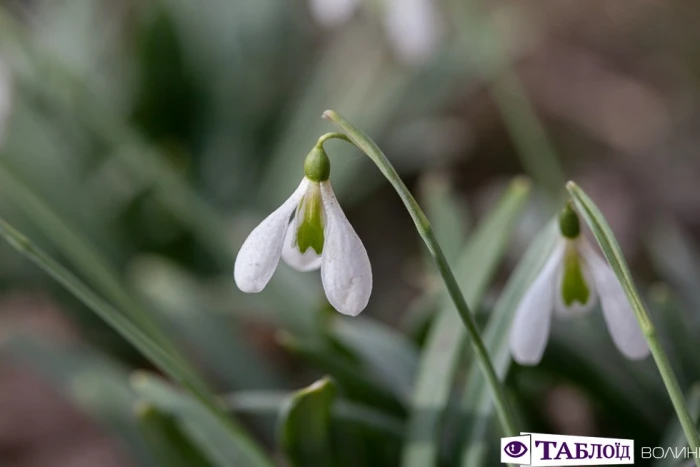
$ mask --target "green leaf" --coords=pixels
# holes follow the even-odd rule
[[[208,410],[196,400],[169,384],[159,377],[143,372],[136,372],[131,379],[132,387],[143,400],[175,418],[183,431],[184,435],[194,443],[218,467],[271,465],[271,463],[260,463],[241,449],[241,440],[232,435],[221,422],[217,415]]]
[[[0,218],[0,234],[18,251],[27,257],[61,284],[112,327],[156,366],[190,391],[208,412],[213,417],[220,423],[221,429],[228,432],[228,444],[237,451],[236,462],[242,466],[267,466],[272,465],[262,451],[246,434],[241,427],[226,415],[212,395],[204,382],[195,374],[183,367],[147,335],[120,312],[96,294],[71,273],[36,246],[26,237]]]
[[[279,335],[279,343],[289,351],[308,361],[319,370],[332,376],[343,389],[348,398],[371,405],[379,407],[386,411],[396,414],[402,414],[405,410],[402,404],[374,377],[361,369],[356,361],[342,353],[340,349],[329,344],[311,343],[296,338],[285,332]]]
[[[700,449],[700,437],[687,407],[676,377],[670,365],[667,357],[658,340],[655,328],[635,286],[631,274],[624,258],[620,247],[603,215],[593,201],[573,182],[568,182],[566,186],[579,212],[583,216],[596,239],[604,255],[619,281],[628,299],[651,350],[653,356],[690,446],[695,450]],[[695,464],[700,467],[700,458],[695,458]]]
[[[351,318],[338,317],[332,320],[331,332],[334,337],[357,356],[371,374],[402,401],[407,402],[410,397],[410,389],[414,378],[418,360],[418,351],[414,345],[394,330],[376,321],[366,318]]]
[[[468,222],[467,218],[466,207],[460,206],[446,175],[430,174],[421,180],[421,198],[426,214],[432,225],[439,243],[448,259],[457,256],[463,248],[467,233]]]
[[[200,450],[181,429],[176,418],[158,409],[155,405],[148,403],[139,403],[136,408],[136,415],[143,435],[156,456],[160,459],[163,465],[170,467],[212,467],[213,465]]]
[[[491,314],[483,335],[486,344],[499,377],[504,380],[511,363],[509,336],[514,314],[524,294],[543,266],[559,237],[555,222],[551,222],[536,238],[526,252],[505,287]],[[492,418],[494,408],[488,385],[479,369],[473,366],[469,370],[467,384],[463,393],[461,406],[462,414],[459,431],[465,438],[462,454],[462,466],[469,467],[484,464],[488,446],[490,441],[489,423]]]
[[[334,423],[347,423],[356,425],[362,428],[394,438],[402,438],[404,433],[402,420],[368,406],[339,398],[332,406],[332,414]],[[277,415],[280,411],[282,406],[290,397],[289,393],[281,391],[236,391],[225,396],[225,401],[228,408],[236,413],[244,415],[263,416],[271,414]]]
[[[428,337],[419,365],[411,402],[411,412],[407,438],[403,453],[403,466],[408,467],[423,467],[436,465],[441,422],[455,378],[466,335],[458,314],[451,303],[446,303],[439,312]],[[479,225],[468,242],[455,267],[455,274],[467,300],[473,307],[479,303],[504,253],[510,236],[529,193],[529,184],[519,178],[514,180],[497,205]]]
[[[281,411],[279,424],[278,441],[291,465],[297,467],[330,467],[334,466],[330,435],[331,419],[331,408],[337,392],[335,385],[330,379],[324,378],[291,396]]]

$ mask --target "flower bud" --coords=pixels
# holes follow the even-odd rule
[[[559,218],[559,225],[561,233],[563,236],[569,239],[576,239],[580,234],[580,223],[578,215],[574,210],[570,203],[567,203],[560,213]]]

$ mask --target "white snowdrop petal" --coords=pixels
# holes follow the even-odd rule
[[[333,27],[341,24],[350,19],[359,4],[360,0],[310,0],[310,7],[312,15],[318,23],[325,27]]]
[[[311,271],[320,268],[321,264],[322,256],[318,254],[310,247],[303,255],[295,245],[296,241],[297,222],[291,222],[288,227],[282,250],[282,258],[288,265],[297,270],[303,272]]]
[[[322,282],[327,297],[331,305],[338,311],[344,314],[356,316],[367,306],[372,288],[372,274],[370,262],[364,246],[347,219],[339,205],[329,181],[321,182],[321,191],[326,217],[325,240],[321,269]]]
[[[511,330],[510,341],[511,352],[515,361],[523,365],[535,365],[541,360],[548,340],[554,303],[554,291],[556,275],[560,267],[565,246],[563,241],[555,247],[546,263],[526,292],[517,309]]]
[[[581,268],[583,274],[589,289],[590,294],[587,303],[583,304],[576,301],[570,305],[565,305],[562,293],[562,285],[564,270],[563,266],[557,271],[555,284],[556,284],[554,304],[554,312],[557,317],[565,318],[569,318],[587,313],[593,308],[597,301],[597,293],[596,286],[591,273],[590,268],[583,253],[579,251]],[[577,241],[577,249],[580,242]]]
[[[384,18],[385,27],[389,38],[400,58],[408,62],[417,63],[425,61],[438,46],[443,27],[437,5],[434,0],[389,0],[386,4],[386,12]]]
[[[295,191],[286,201],[251,232],[239,251],[235,262],[234,271],[235,282],[241,291],[248,293],[254,293],[262,291],[271,278],[279,262],[290,217],[305,193],[308,181],[305,177]]]
[[[613,341],[622,354],[628,358],[635,360],[645,358],[649,353],[649,348],[629,302],[621,285],[616,276],[608,264],[588,243],[581,245],[581,251],[588,263],[597,288],[603,314]]]

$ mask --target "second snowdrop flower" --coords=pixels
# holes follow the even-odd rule
[[[578,214],[568,205],[562,211],[559,221],[561,237],[547,261],[525,294],[516,312],[510,339],[513,358],[520,364],[535,365],[541,360],[549,336],[552,313],[562,317],[569,317],[582,314],[590,310],[599,299],[607,326],[613,341],[622,354],[631,359],[641,359],[648,355],[649,349],[630,304],[615,274],[607,263],[581,235]]]
[[[366,307],[372,290],[372,271],[366,250],[341,209],[329,181],[330,161],[322,145],[318,144],[307,156],[304,166],[305,176],[299,186],[285,202],[252,231],[239,251],[234,268],[234,277],[237,285],[243,292],[252,293],[260,292],[268,283],[277,267],[280,257],[290,266],[300,271],[310,271],[320,268],[323,286],[328,300],[335,309],[344,314],[355,316]]]

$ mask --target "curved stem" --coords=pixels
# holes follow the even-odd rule
[[[700,437],[680,386],[666,354],[659,340],[655,327],[634,283],[633,279],[618,243],[612,231],[602,213],[593,201],[576,183],[569,181],[566,186],[578,210],[582,215],[590,228],[610,266],[619,280],[647,342],[654,360],[658,369],[690,447],[697,451],[700,447]],[[700,467],[700,457],[695,456],[694,461],[696,466]]]
[[[333,111],[328,110],[322,115],[339,127],[344,133],[330,133],[321,137],[325,141],[332,138],[342,139],[352,143],[365,153],[375,164],[386,178],[393,186],[409,212],[420,235],[427,247],[444,281],[449,294],[457,309],[468,333],[477,358],[492,392],[497,412],[505,436],[516,436],[518,433],[512,412],[503,387],[497,375],[485,345],[480,335],[477,325],[448,263],[439,245],[428,220],[422,210],[389,161],[378,146],[366,135]]]

